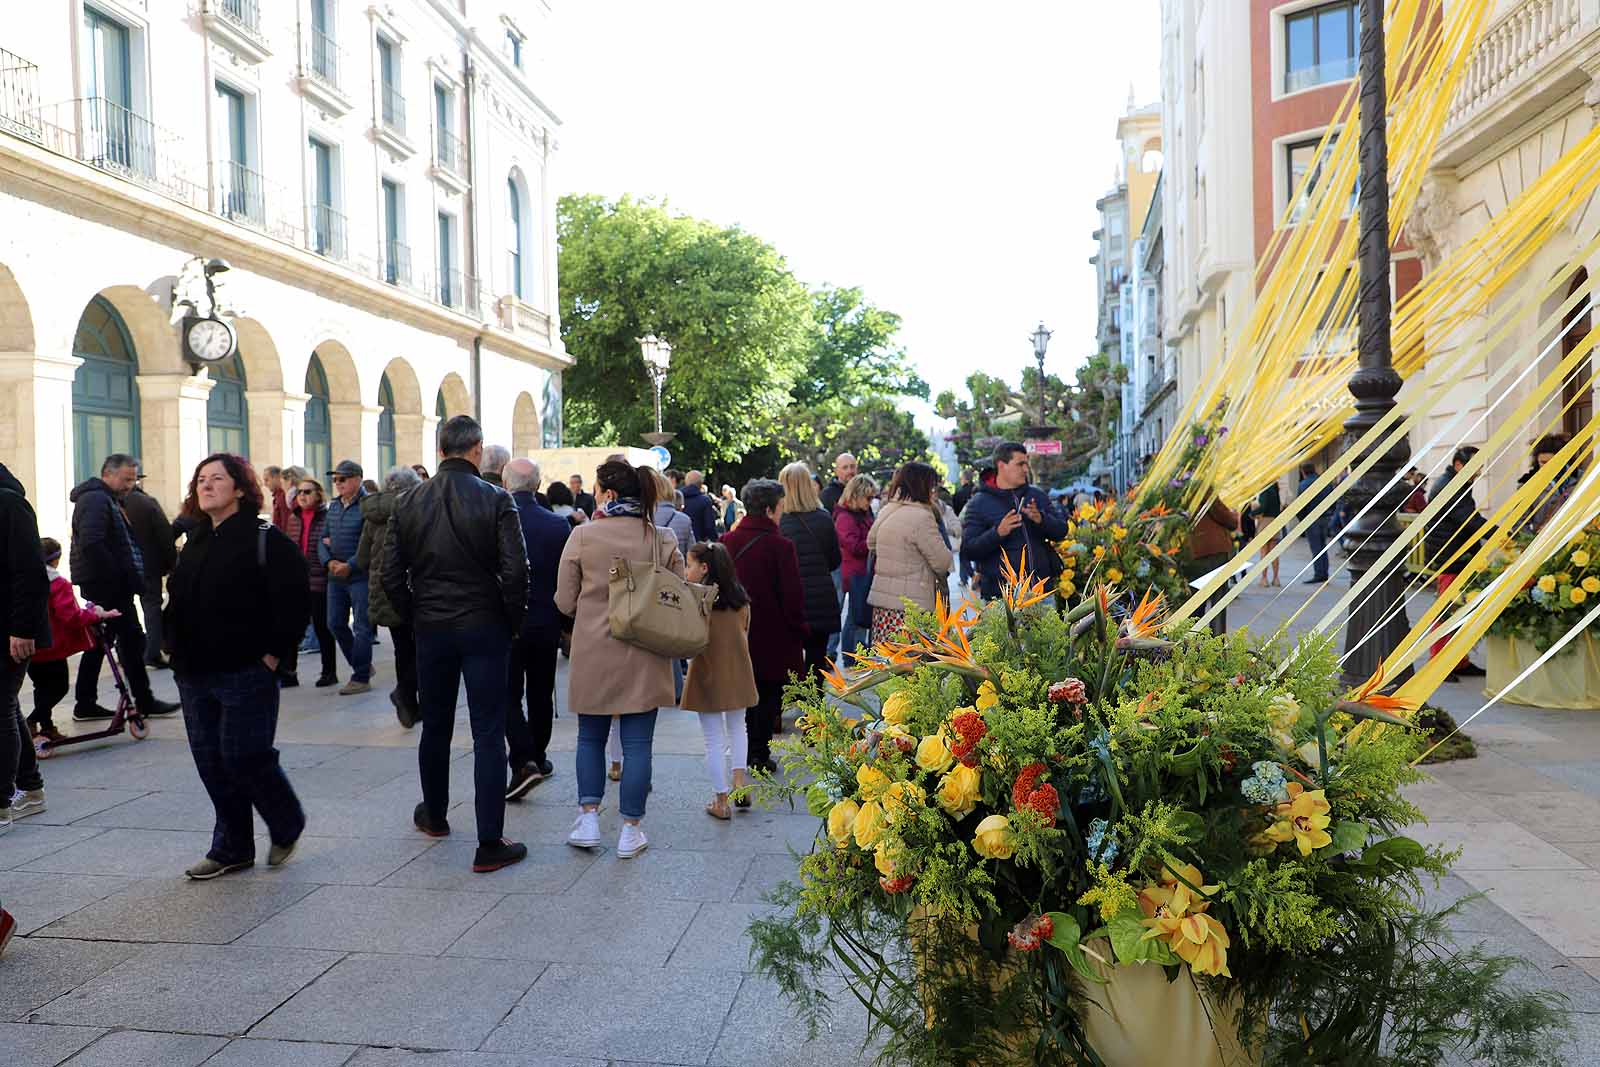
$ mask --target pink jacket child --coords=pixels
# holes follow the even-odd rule
[[[119,612],[79,603],[70,581],[56,570],[62,549],[54,538],[42,538],[41,543],[47,562],[47,573],[50,579],[49,610],[51,641],[48,646],[39,647],[29,662],[28,673],[34,684],[35,710],[27,719],[34,733],[55,739],[59,734],[51,719],[53,708],[69,691],[67,657],[94,647],[95,640],[89,628],[93,623],[118,616]]]

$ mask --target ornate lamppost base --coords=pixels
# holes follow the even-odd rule
[[[643,440],[652,446],[663,446],[674,439],[676,435],[673,433],[665,433],[658,431],[641,435]]]

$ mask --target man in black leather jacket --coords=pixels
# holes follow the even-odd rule
[[[470,416],[451,417],[438,432],[441,461],[435,476],[401,497],[387,526],[381,582],[394,610],[412,626],[415,636],[422,729],[418,760],[424,800],[414,810],[414,825],[431,836],[447,836],[450,748],[459,685],[465,682],[474,747],[475,807],[479,844],[472,870],[486,873],[524,859],[527,847],[502,837],[508,769],[504,758],[509,650],[527,609],[528,562],[517,509],[508,493],[478,477],[483,450],[481,427]]]

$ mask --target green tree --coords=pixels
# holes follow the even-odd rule
[[[785,412],[775,444],[782,463],[800,459],[826,478],[838,453],[849,452],[858,458],[862,472],[880,476],[911,460],[933,462],[928,435],[916,426],[913,414],[899,408],[890,397],[872,396],[854,403],[834,398],[812,406],[793,405]]]
[[[653,394],[636,339],[650,332],[671,341],[674,356],[663,396],[664,428],[679,435],[672,445],[679,466],[732,462],[772,438],[812,353],[815,338],[810,295],[771,246],[744,231],[669,212],[664,206],[627,197],[614,201],[593,195],[568,195],[558,203],[562,337],[576,364],[563,377],[566,436],[572,445],[630,444],[654,427]]]
[[[899,315],[867,304],[860,288],[837,288],[826,286],[812,293],[814,328],[806,365],[792,392],[795,404],[807,406],[834,399],[858,401],[871,397],[902,396],[928,397],[927,385],[914,373],[903,348],[894,341],[902,322]]]

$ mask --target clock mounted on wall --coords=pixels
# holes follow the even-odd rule
[[[237,333],[230,323],[222,318],[186,316],[183,322],[182,334],[185,357],[203,363],[215,363],[227,359],[237,351]]]

